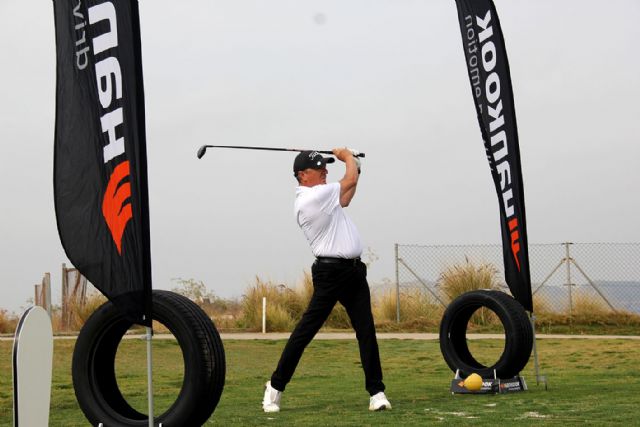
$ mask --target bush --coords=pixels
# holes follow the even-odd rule
[[[53,306],[51,316],[52,326],[54,333],[74,331],[79,331],[92,313],[99,307],[107,301],[107,298],[97,291],[86,296],[84,303],[76,300],[70,300],[67,304],[67,319],[62,319],[62,308],[59,306]]]
[[[595,298],[591,295],[586,295],[576,291],[572,296],[572,311],[568,307],[563,311],[555,311],[550,308],[551,304],[546,298],[534,295],[534,309],[537,329],[544,333],[571,333],[588,334],[609,333],[613,330],[618,334],[631,334],[635,335],[640,327],[640,315],[623,310],[613,311],[603,300]]]
[[[444,307],[429,295],[420,289],[416,289],[406,290],[400,293],[400,315],[401,323],[397,324],[397,293],[395,289],[387,289],[378,297],[373,298],[372,303],[372,309],[377,328],[381,330],[396,331],[400,330],[405,331],[429,331],[437,328],[443,313]]]
[[[173,280],[177,282],[179,286],[172,289],[172,291],[187,297],[198,305],[208,316],[212,318],[218,329],[232,329],[236,327],[236,324],[241,315],[242,308],[240,302],[236,299],[224,299],[217,296],[213,292],[208,289],[203,281],[191,278],[187,279],[178,278]]]
[[[9,333],[11,334],[15,333],[18,321],[18,317],[14,314],[10,314],[6,309],[0,309],[0,333],[5,334]]]
[[[301,317],[313,293],[312,275],[305,271],[301,281],[294,286],[263,280],[257,276],[239,301],[223,300],[206,291],[202,282],[189,280],[185,289],[194,291],[188,294],[197,297],[202,295],[201,302],[210,297],[211,305],[202,302],[204,308],[213,318],[218,329],[238,329],[254,331],[262,331],[262,298],[267,297],[267,331],[272,332],[290,332]],[[547,333],[603,333],[612,327],[619,333],[632,334],[640,325],[640,316],[624,312],[613,313],[605,303],[574,293],[572,314],[553,312],[551,302],[538,295],[533,295],[537,329]],[[377,331],[427,331],[431,332],[438,331],[444,310],[443,305],[423,288],[403,289],[400,295],[401,322],[397,324],[396,311],[396,289],[387,281],[382,292],[372,294],[372,310]],[[436,286],[443,300],[447,302],[463,293],[476,289],[506,290],[496,279],[497,269],[490,264],[474,265],[467,260],[464,264],[450,267],[443,271]],[[469,332],[500,332],[500,322],[492,311],[482,308],[475,313],[469,324]],[[323,326],[329,329],[352,329],[345,309],[338,303]]]
[[[348,329],[352,328],[352,326],[347,312],[345,308],[339,303],[337,303],[327,319],[324,324],[324,328],[337,329]]]
[[[495,279],[498,271],[492,264],[483,264],[476,266],[467,259],[464,265],[454,265],[446,268],[440,275],[437,286],[448,298],[449,302],[462,294],[470,291],[483,289],[500,290],[504,288]]]
[[[278,284],[268,281],[264,281],[257,276],[254,285],[250,286],[242,298],[242,314],[238,323],[238,327],[256,331],[262,330],[262,300],[265,296],[267,300],[267,313],[266,318],[268,331],[275,332],[291,331],[302,316],[313,294],[313,287],[312,278],[310,272],[304,272],[301,283],[293,289],[283,284]],[[337,304],[324,324],[324,328],[345,329],[352,328],[346,311],[341,304]]]
[[[69,306],[69,310],[71,314],[69,326],[71,330],[79,331],[92,313],[102,305],[107,302],[107,298],[103,294],[96,292],[88,295],[83,305],[70,303]]]
[[[492,290],[502,290],[505,288],[497,282],[496,277],[498,270],[491,264],[483,264],[476,266],[467,259],[464,264],[447,267],[440,275],[437,286],[447,297],[450,302],[459,296],[469,291],[485,289]],[[494,312],[483,307],[473,314],[470,323],[477,326],[485,326],[498,324],[499,320]]]
[[[266,296],[267,302],[267,329],[270,331],[289,331],[301,315],[305,304],[301,300],[301,296],[293,290],[282,284],[275,284],[271,282],[265,282],[256,276],[255,284],[248,288],[241,301],[242,313],[238,323],[241,328],[257,331],[262,329],[262,301]]]
[[[373,307],[372,308],[373,315],[376,322],[388,322],[397,320],[397,294],[395,289],[386,289],[380,296],[373,299],[372,302]],[[401,295],[401,305],[403,300]],[[403,311],[401,306],[401,313]]]

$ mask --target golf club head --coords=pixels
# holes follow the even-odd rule
[[[204,145],[200,147],[197,152],[197,158],[200,159],[203,157],[206,151],[206,145]]]

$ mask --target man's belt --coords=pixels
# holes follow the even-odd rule
[[[351,259],[334,257],[317,257],[316,260],[318,263],[337,264],[356,265],[360,263],[361,262],[361,258],[359,257]]]

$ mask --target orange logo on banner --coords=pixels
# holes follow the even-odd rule
[[[132,217],[132,208],[130,202],[125,203],[131,196],[131,186],[129,182],[121,183],[125,178],[129,176],[129,161],[125,161],[117,166],[112,173],[107,186],[104,197],[102,207],[103,214],[117,248],[119,255],[122,251],[122,237],[126,226]]]
[[[520,249],[519,236],[518,227],[518,223],[517,218],[513,218],[513,219],[509,221],[508,225],[511,232],[511,250],[515,260],[519,272],[520,270],[520,264],[518,256]]]

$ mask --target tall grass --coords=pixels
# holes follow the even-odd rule
[[[485,289],[499,290],[503,287],[498,283],[496,278],[498,271],[496,267],[491,264],[481,264],[477,266],[466,259],[465,263],[446,267],[442,272],[438,280],[437,287],[447,296],[450,301],[462,294],[471,291]]]
[[[553,310],[551,301],[544,297],[534,295],[534,310],[539,328],[546,333],[592,333],[600,331],[615,331],[622,334],[637,334],[640,329],[640,315],[622,310],[613,311],[602,299],[594,299],[592,295],[574,292],[572,296],[572,308],[567,307],[562,311]]]
[[[466,259],[464,264],[453,265],[444,269],[439,278],[437,286],[443,294],[448,297],[449,302],[461,295],[467,292],[484,289],[499,290],[503,287],[498,282],[496,278],[498,271],[496,267],[488,263],[476,265]],[[483,326],[499,324],[499,320],[494,312],[483,307],[475,312],[471,318],[471,329],[475,325]]]
[[[266,327],[268,332],[290,332],[303,314],[313,293],[312,275],[306,270],[299,281],[292,286],[261,279],[258,275],[240,299],[225,299],[218,297],[201,281],[193,279],[176,279],[180,286],[172,290],[192,299],[210,316],[220,331],[242,330],[247,331],[260,331],[262,327],[262,298],[267,297]],[[602,300],[580,292],[574,292],[571,311],[554,309],[554,301],[538,295],[533,295],[537,329],[544,333],[604,333],[637,334],[640,329],[640,315],[623,311],[614,311]],[[371,295],[372,310],[377,329],[381,331],[430,332],[438,330],[445,307],[428,292],[421,288],[403,289],[398,296],[396,289],[387,282],[384,290],[375,293],[375,286]],[[497,279],[497,269],[490,264],[476,265],[467,260],[462,264],[449,266],[442,271],[434,289],[446,304],[463,293],[479,289],[506,290]],[[63,330],[60,306],[54,306],[52,312],[52,324],[55,333],[79,331],[93,311],[107,300],[100,293],[90,294],[84,304],[69,303],[68,327]],[[500,329],[500,322],[495,313],[482,307],[472,316],[469,326],[469,331],[493,331]],[[350,329],[351,325],[345,309],[338,302],[324,325],[325,329]],[[0,309],[0,333],[14,333],[18,320],[17,316]],[[164,326],[154,322],[154,331],[162,333],[167,331]],[[401,322],[397,321],[398,304]]]
[[[86,321],[93,313],[93,312],[107,301],[106,297],[99,293],[93,293],[88,295],[83,305],[76,301],[68,303],[69,319],[69,330],[74,331],[80,330]]]
[[[4,334],[9,333],[14,333],[17,326],[18,320],[17,316],[8,312],[8,311],[4,309],[0,309],[0,333]]]
[[[266,330],[272,332],[278,332],[291,331],[302,316],[313,294],[313,284],[311,274],[305,271],[302,280],[294,287],[289,287],[283,284],[279,284],[256,277],[254,284],[249,287],[241,299],[242,313],[238,323],[239,327],[249,330],[260,330],[262,326],[262,301],[265,296],[267,302],[266,321]],[[323,327],[330,329],[346,329],[351,327],[347,312],[342,305],[336,304]]]
[[[172,280],[180,285],[172,289],[172,291],[187,297],[197,304],[215,323],[217,328],[222,329],[236,329],[238,320],[241,316],[242,307],[238,299],[226,299],[219,297],[213,292],[208,289],[203,281],[192,278],[188,279],[177,278]]]
[[[108,300],[100,293],[96,292],[88,294],[83,302],[77,300],[71,299],[67,302],[67,318],[63,320],[63,314],[60,306],[52,306],[51,319],[53,332],[57,334],[63,333],[76,332],[80,330],[86,321],[95,310]]]
[[[76,332],[80,330],[90,315],[101,305],[108,300],[100,293],[94,293],[88,295],[83,304],[77,301],[71,301],[67,304],[68,310],[66,326],[62,318],[62,308],[58,305],[54,305],[51,310],[51,323],[53,332],[56,334],[72,332]],[[14,334],[20,317],[5,310],[0,308],[0,333],[5,334]]]
[[[420,289],[412,289],[401,292],[399,296],[400,300],[399,306],[401,323],[397,323],[398,307],[398,293],[392,289],[388,289],[379,295],[372,297],[372,308],[374,319],[379,330],[393,330],[424,331],[431,330],[437,327],[444,311],[444,307]]]
[[[267,306],[266,327],[268,331],[288,331],[292,329],[303,308],[303,302],[300,295],[292,289],[286,286],[269,281],[265,281],[256,276],[255,283],[246,290],[242,298],[241,303],[242,313],[238,323],[241,328],[257,331],[262,329],[262,314],[263,298],[267,299]]]
[[[211,315],[219,330],[239,329],[249,331],[260,331],[262,327],[262,298],[267,298],[266,327],[268,332],[290,332],[301,317],[313,293],[311,273],[305,271],[300,281],[292,285],[278,283],[258,277],[246,290],[240,301],[234,307],[231,315],[228,311]],[[397,323],[397,294],[395,289],[388,288],[380,293],[373,292],[371,298],[373,314],[377,329],[383,331],[438,331],[445,307],[430,294],[422,289],[403,290],[399,296],[401,322]],[[631,328],[640,326],[640,316],[626,313],[612,313],[607,306],[593,302],[577,293],[574,299],[574,309],[571,318],[565,313],[554,313],[550,303],[534,295],[534,304],[539,326],[552,324],[569,325],[577,323],[627,328],[631,334]],[[497,280],[497,269],[491,264],[473,264],[467,259],[464,264],[450,266],[444,269],[437,283],[436,288],[445,304],[463,293],[479,289],[506,290],[505,286]],[[500,329],[500,322],[494,312],[482,307],[472,316],[469,326],[469,331],[487,331]],[[345,309],[338,303],[324,325],[325,329],[350,329],[351,325]],[[228,316],[222,322],[215,316]]]

